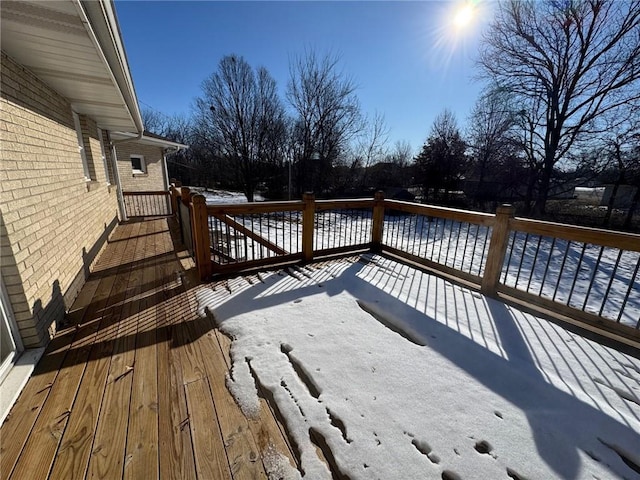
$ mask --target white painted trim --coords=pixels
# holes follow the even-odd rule
[[[97,128],[100,143],[102,162],[103,160],[103,166],[105,174],[106,182],[107,185],[111,185],[111,180],[110,176],[107,162],[106,155],[103,130],[101,128]]]
[[[133,166],[133,162],[131,162],[131,166],[133,175],[140,175],[147,174],[147,168],[146,161],[144,155],[140,154],[131,154],[130,157],[130,161],[131,161],[135,158],[140,159],[140,164],[141,168],[136,170]]]
[[[189,146],[184,144],[167,140],[160,139],[144,135],[139,138],[134,134],[127,132],[112,132],[111,135],[113,142],[118,142],[127,140],[136,141],[139,143],[154,146],[158,146],[166,148],[175,148],[179,150],[189,148]]]
[[[44,352],[45,348],[38,348],[24,351],[0,385],[0,424],[2,424],[30,377],[36,365]]]
[[[91,181],[90,172],[87,159],[84,142],[84,137],[80,121],[79,114],[72,110],[72,114],[75,128],[77,136],[78,145],[78,149],[81,159],[84,172],[85,180],[87,181]]]

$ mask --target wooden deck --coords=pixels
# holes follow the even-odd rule
[[[70,311],[66,323],[53,340],[0,430],[0,478],[31,479],[111,478],[254,479],[267,478],[262,454],[271,444],[295,465],[291,448],[274,414],[263,401],[260,419],[246,419],[225,387],[225,376],[229,367],[229,340],[217,331],[210,319],[197,317],[194,293],[197,286],[188,256],[175,245],[170,230],[172,220],[158,219],[119,225]]]

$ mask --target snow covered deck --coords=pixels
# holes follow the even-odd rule
[[[230,388],[248,416],[256,415],[265,392],[284,422],[305,478],[391,479],[586,479],[637,478],[640,474],[640,361],[634,356],[601,345],[537,317],[440,278],[379,255],[367,254],[234,279],[205,287],[198,292],[199,310],[208,310],[222,332],[234,338],[231,348],[232,366]],[[298,472],[289,468],[283,478],[299,478]]]
[[[200,284],[194,278],[195,268],[185,252],[175,250],[166,219],[120,225],[69,314],[69,323],[52,342],[0,432],[0,478],[270,478],[433,479],[636,478],[640,475],[640,359],[568,332],[559,326],[450,282],[379,255],[367,254]]]

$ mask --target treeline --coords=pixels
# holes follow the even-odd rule
[[[520,202],[522,212],[543,216],[549,199],[570,196],[575,186],[595,185],[601,182],[638,187],[626,214],[628,224],[640,200],[640,0],[511,1],[499,2],[495,16],[484,35],[476,68],[487,86],[461,128],[449,110],[440,113],[429,130],[427,140],[416,156],[407,141],[389,145],[389,131],[381,114],[367,117],[361,110],[354,82],[340,70],[337,57],[306,52],[292,60],[285,98],[279,97],[275,81],[264,67],[251,67],[241,56],[231,55],[222,58],[217,69],[206,81],[190,118],[167,118],[153,111],[144,112],[147,129],[192,146],[170,160],[171,174],[189,184],[242,190],[250,201],[257,190],[269,198],[297,198],[305,191],[314,191],[319,197],[359,195],[378,189],[405,188],[425,201],[487,209],[504,200]],[[606,221],[615,202],[615,187]]]

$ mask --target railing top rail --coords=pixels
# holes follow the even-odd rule
[[[345,209],[370,208],[374,205],[375,201],[374,199],[361,198],[357,199],[347,199],[325,200],[315,200],[315,207],[317,211],[325,210],[338,209]]]
[[[121,193],[125,196],[142,196],[149,195],[162,196],[162,195],[166,196],[170,194],[170,192],[168,191],[124,191]]]
[[[279,202],[257,202],[234,204],[223,204],[207,205],[207,211],[209,215],[226,213],[224,214],[244,214],[267,213],[285,211],[303,211],[305,203],[302,201],[281,201]]]
[[[631,233],[613,231],[588,227],[570,225],[538,220],[527,219],[523,218],[514,218],[509,220],[509,226],[511,230],[537,235],[559,238],[572,241],[609,247],[632,251],[640,252],[640,235]]]
[[[384,200],[385,208],[401,211],[408,213],[413,213],[437,217],[445,218],[453,220],[486,226],[492,225],[494,221],[495,215],[481,212],[474,212],[452,208],[427,205],[410,202],[394,200]]]

